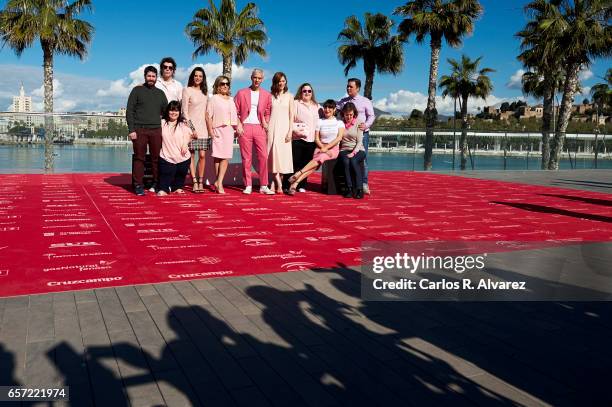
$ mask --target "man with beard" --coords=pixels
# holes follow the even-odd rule
[[[134,157],[132,179],[135,194],[141,196],[145,194],[143,181],[145,164],[145,158],[148,146],[152,164],[153,184],[150,191],[154,193],[159,180],[158,161],[162,143],[161,116],[168,103],[165,93],[155,86],[157,79],[157,69],[152,66],[147,66],[144,71],[145,84],[134,87],[129,96],[126,113],[126,119],[129,132],[129,136],[133,143]]]

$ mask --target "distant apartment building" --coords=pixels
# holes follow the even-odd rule
[[[30,96],[26,96],[23,84],[20,85],[20,91],[18,96],[13,96],[13,102],[11,108],[12,112],[19,113],[25,113],[32,112],[32,100]],[[32,117],[29,115],[24,115],[21,114],[17,115],[12,115],[12,122],[25,122],[28,126],[32,125]]]
[[[542,118],[543,116],[543,106],[541,105],[537,105],[535,106],[523,106],[519,107],[518,112],[518,116],[519,120],[533,118]]]

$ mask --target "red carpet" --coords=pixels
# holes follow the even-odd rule
[[[130,176],[115,174],[0,175],[0,296],[6,296],[222,276],[264,273],[335,266],[339,262],[349,265],[359,265],[361,244],[365,241],[463,240],[568,241],[612,241],[612,195],[416,172],[378,172],[370,175],[374,195],[361,201],[311,192],[294,196],[243,195],[240,190],[227,188],[226,196],[212,193],[176,195],[160,198],[153,196],[137,197],[127,190]]]

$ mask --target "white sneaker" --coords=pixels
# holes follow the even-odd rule
[[[307,191],[303,188],[299,188],[297,191],[301,193],[305,193]]]
[[[363,190],[364,194],[370,195],[370,190],[368,184],[365,184],[364,182],[363,186]]]
[[[251,194],[252,192],[252,186],[246,186],[242,192],[245,194]]]
[[[261,187],[260,188],[260,193],[268,195],[273,195],[276,193],[267,186],[263,186]]]

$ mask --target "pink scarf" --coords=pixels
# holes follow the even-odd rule
[[[345,123],[345,127],[347,130],[351,128],[351,127],[355,125],[357,119],[355,116],[349,123]]]

